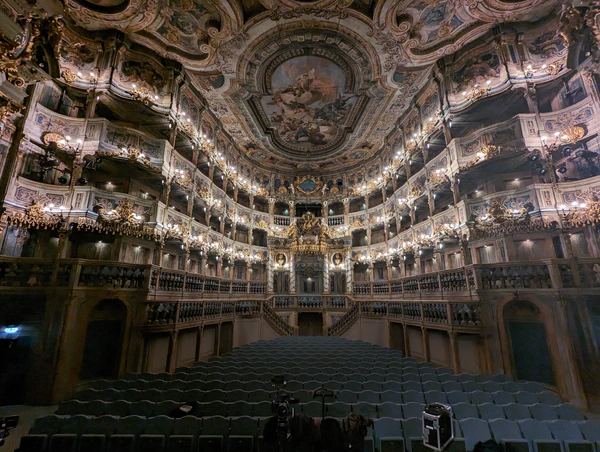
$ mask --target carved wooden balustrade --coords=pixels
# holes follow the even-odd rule
[[[263,298],[266,293],[266,283],[258,281],[244,281],[219,278],[149,265],[131,264],[120,262],[79,259],[43,259],[0,256],[0,290],[17,289],[42,290],[52,287],[57,287],[75,290],[115,289],[144,291],[156,297],[164,294],[167,298],[174,294],[185,294],[191,297],[204,297],[213,298],[217,297],[236,298],[250,294]]]
[[[247,294],[261,295],[266,293],[266,283],[235,280],[224,278],[220,278],[177,270],[168,269],[152,266],[150,289],[159,292],[169,292],[192,293],[199,296],[220,297],[227,297],[231,296],[236,297],[240,295]]]
[[[442,299],[456,297],[474,299],[478,298],[481,291],[543,289],[600,288],[600,258],[574,258],[572,259],[550,259],[516,262],[505,262],[490,264],[476,264],[454,269],[406,277],[389,281],[359,282],[353,283],[353,293],[354,297],[367,296],[401,298],[429,298]]]
[[[297,311],[312,311],[337,310],[346,311],[352,304],[352,300],[344,295],[275,295],[269,300],[269,304],[274,310]]]
[[[478,333],[484,325],[481,302],[455,302],[445,301],[435,302],[417,301],[413,302],[395,301],[356,301],[351,309],[328,328],[328,335],[339,335],[345,333],[359,318],[381,318],[413,325],[447,329],[459,328],[465,332]]]

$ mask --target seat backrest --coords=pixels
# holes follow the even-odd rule
[[[469,403],[464,403],[460,402],[462,403],[453,404],[452,409],[456,419],[460,420],[468,418],[479,418],[479,413],[476,406]]]
[[[538,403],[530,406],[531,413],[534,419],[543,420],[558,420],[558,412],[556,407],[548,405],[542,403]]]
[[[391,402],[400,404],[404,402],[401,391],[387,390],[380,394],[380,399],[382,403],[385,402]]]
[[[157,416],[151,417],[146,420],[144,431],[145,434],[157,434],[166,436],[170,435],[173,429],[174,423],[174,419],[164,415]]]
[[[402,405],[397,403],[387,401],[376,406],[380,417],[386,417],[398,419],[403,418]],[[364,405],[360,403],[354,406],[354,413],[359,405]]]
[[[60,433],[79,434],[83,433],[89,424],[92,420],[91,416],[81,415],[74,415],[76,416],[71,416],[64,419],[60,426]]]
[[[412,417],[414,418],[410,418],[402,420],[402,428],[404,435],[405,440],[409,440],[411,438],[420,437],[423,435],[422,430],[423,432],[422,425],[422,418],[416,418]]]
[[[510,403],[503,406],[503,408],[507,419],[516,421],[517,420],[526,419],[531,418],[531,413],[528,406],[515,403]]]
[[[230,435],[250,436],[255,437],[259,437],[259,424],[257,419],[247,416],[232,418],[230,424]]]
[[[507,440],[522,439],[523,437],[520,429],[516,421],[509,420],[505,419],[495,419],[488,421],[491,430],[493,434],[496,441]]]
[[[226,437],[228,435],[230,424],[230,419],[220,416],[210,416],[208,417],[203,417],[202,422],[202,435],[214,435]]]
[[[452,405],[459,403],[465,403],[470,404],[471,402],[469,395],[470,394],[460,391],[455,390],[448,392],[446,390],[446,395],[448,402]]]
[[[554,420],[546,422],[549,427],[555,439],[559,440],[568,441],[583,441],[584,438],[577,423],[573,421],[559,420]]]
[[[409,402],[402,405],[403,412],[404,418],[417,417],[422,417],[422,414],[425,407],[424,403]]]
[[[93,419],[93,422],[89,422],[84,429],[83,433],[88,434],[103,434],[109,436],[113,433],[116,423],[120,420],[118,416],[108,415],[104,415]]]
[[[478,408],[481,418],[488,420],[492,419],[505,418],[505,414],[502,406],[496,405],[492,403],[484,403],[479,405],[478,404]]]
[[[374,428],[376,438],[395,436],[402,436],[402,429],[400,420],[382,417],[374,421]]]
[[[578,425],[586,440],[591,441],[600,441],[600,420],[588,420],[586,421],[578,422]]]
[[[465,445],[467,450],[473,450],[475,445],[479,442],[484,442],[492,438],[492,437],[487,420],[479,419],[464,419],[459,421],[460,426],[465,440]]]
[[[537,394],[525,391],[520,391],[513,394],[517,402],[523,404],[528,405],[532,405],[538,403],[538,399]]]
[[[521,430],[523,434],[524,438],[528,439],[541,440],[549,440],[553,439],[552,434],[548,426],[544,423],[538,420],[534,419],[526,419],[517,421]]]
[[[137,435],[142,434],[145,428],[146,418],[136,415],[131,415],[120,419],[120,420],[115,426],[115,433],[122,434],[130,434]]]
[[[190,435],[195,436],[199,435],[202,430],[202,419],[194,416],[184,416],[184,417],[177,419],[174,421],[172,433],[176,435]]]
[[[424,393],[425,399],[427,404],[436,403],[440,403],[445,404],[449,403],[445,393],[441,391],[437,391],[433,390],[435,391],[429,391]]]
[[[485,403],[493,403],[493,398],[491,394],[483,392],[484,391],[474,391],[469,393],[469,398],[470,396],[471,403],[479,405]]]
[[[419,391],[410,390],[403,393],[403,398],[405,403],[412,403],[410,402],[419,403],[425,403],[425,399],[423,393]]]
[[[500,405],[504,405],[515,402],[514,394],[501,390],[493,393],[492,394],[495,403]]]
[[[584,414],[577,408],[572,405],[566,404],[561,404],[556,407],[559,418],[563,420],[585,420]]]

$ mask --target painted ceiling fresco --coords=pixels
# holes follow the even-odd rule
[[[272,76],[270,94],[261,97],[261,105],[281,145],[289,149],[309,151],[337,142],[343,134],[345,121],[351,108],[356,102],[356,94],[346,91],[345,75],[341,68],[328,59],[312,56],[302,56],[285,61],[277,68]]]
[[[435,116],[441,107],[439,97],[431,97],[428,104],[415,107],[415,99],[437,69],[436,63],[471,45],[500,23],[528,23],[545,17],[557,8],[558,0],[332,0],[299,1],[289,0],[216,1],[202,0],[65,0],[68,15],[74,23],[89,30],[121,30],[133,42],[152,49],[158,56],[181,63],[188,80],[202,96],[211,112],[234,143],[241,157],[260,168],[295,173],[304,171],[333,173],[340,167],[371,166],[382,151],[402,143],[404,138],[395,134],[398,118],[414,113]],[[484,82],[499,87],[506,72],[498,51],[476,52],[451,64],[455,72],[446,80],[449,99],[459,99],[464,91]],[[150,65],[140,63],[119,68],[121,80],[136,73],[161,100],[170,88],[170,82]],[[551,34],[526,43],[528,52],[546,57],[561,52],[561,41]],[[85,46],[73,42],[72,50],[84,60],[92,58]]]

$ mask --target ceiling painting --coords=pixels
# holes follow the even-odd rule
[[[342,138],[344,125],[352,106],[356,104],[357,94],[346,91],[346,78],[343,70],[333,62],[324,58],[313,56],[302,56],[285,61],[274,71],[271,81],[272,94],[261,97],[261,105],[277,137],[279,143],[294,150],[310,152],[314,149],[329,145]]]
[[[192,88],[177,100],[177,108],[187,113],[186,121],[199,125],[203,132],[213,130],[227,140],[222,153],[239,168],[246,167],[265,173],[278,172],[291,181],[309,175],[328,180],[343,169],[362,178],[390,164],[390,158],[403,146],[403,138],[428,131],[423,117],[434,123],[443,111],[468,103],[479,91],[509,89],[509,70],[522,70],[519,51],[538,66],[564,57],[566,48],[551,23],[559,13],[558,0],[313,0],[253,0],[240,2],[204,0],[64,0],[67,15],[74,24],[87,30],[118,30],[127,36],[127,42],[147,50],[147,55],[132,58],[124,51],[115,75],[103,75],[98,80],[111,80],[125,93],[134,83],[151,91],[167,109],[170,93],[187,84]],[[99,65],[86,42],[69,39],[62,51],[62,66],[74,72]],[[518,30],[520,42],[501,51],[490,29],[503,27]],[[528,34],[529,23],[546,20],[536,36]],[[444,94],[430,91],[433,79],[443,82]],[[203,126],[204,115],[211,117],[212,126]],[[304,179],[307,191],[317,179]]]

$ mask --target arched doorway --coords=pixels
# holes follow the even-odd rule
[[[127,315],[127,309],[124,303],[118,299],[106,299],[99,302],[89,315],[80,375],[81,380],[100,378],[114,378],[118,376],[123,344],[124,333]]]
[[[513,374],[516,379],[536,381],[555,386],[556,382],[552,357],[548,343],[548,337],[542,311],[533,303],[522,300],[514,300],[505,305],[502,311],[505,328]]]

